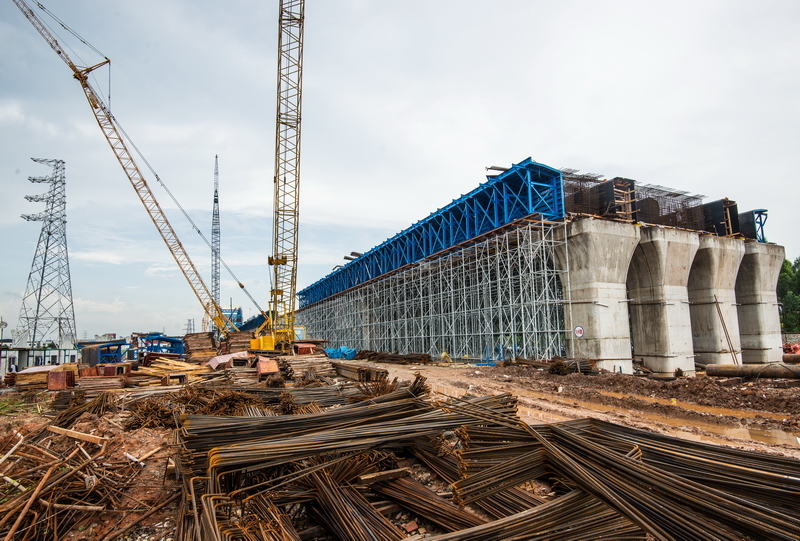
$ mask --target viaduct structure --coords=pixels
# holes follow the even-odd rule
[[[735,202],[725,199],[703,204],[702,197],[618,177],[609,180],[568,169],[558,170],[528,159],[488,178],[487,182],[299,292],[298,322],[306,326],[310,335],[328,339],[332,345],[401,353],[414,352],[474,360],[500,360],[513,357],[548,359],[558,355],[587,359],[610,371],[632,373],[635,360],[659,375],[694,374],[696,364],[781,362],[782,354],[776,285],[784,254],[783,247],[765,242],[763,232],[766,210],[739,213]]]

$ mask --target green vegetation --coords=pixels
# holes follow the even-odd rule
[[[19,399],[15,398],[4,398],[0,400],[0,415],[13,415],[17,413],[23,409],[23,401]]]
[[[782,304],[781,311],[781,325],[783,333],[800,333],[800,256],[792,264],[789,260],[785,260],[782,266],[778,281],[777,293],[779,302]]]

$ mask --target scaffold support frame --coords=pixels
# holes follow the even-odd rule
[[[563,298],[561,276],[569,268],[556,268],[555,248],[564,242],[556,239],[555,228],[566,227],[564,223],[552,223],[541,218],[537,221],[519,221],[518,225],[436,258],[429,259],[304,307],[297,312],[298,322],[305,325],[310,335],[324,337],[334,347],[342,346],[386,352],[423,353],[454,360],[497,361],[512,358],[548,359],[565,354],[564,306],[570,301]]]

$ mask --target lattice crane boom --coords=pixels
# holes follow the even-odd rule
[[[205,283],[192,262],[155,197],[124,140],[109,109],[88,81],[88,75],[96,69],[111,62],[108,58],[93,66],[81,68],[74,63],[47,28],[24,0],[12,0],[50,46],[72,71],[75,78],[79,81],[99,125],[103,133],[136,193],[176,262],[189,283],[193,291],[209,316],[224,334],[229,328],[237,329],[224,314],[212,297]]]
[[[268,262],[273,268],[273,288],[271,292],[271,308],[275,318],[273,322],[273,334],[277,340],[291,343],[294,338],[294,303],[296,292],[297,258],[298,244],[297,240],[299,209],[299,181],[302,87],[304,0],[281,0],[279,19],[278,70],[274,196],[273,253]]]

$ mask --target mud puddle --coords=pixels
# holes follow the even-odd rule
[[[794,433],[781,430],[740,427],[735,427],[690,419],[672,418],[663,414],[654,414],[591,402],[578,400],[558,393],[540,392],[517,388],[512,391],[518,396],[558,403],[564,406],[608,413],[613,415],[623,413],[631,418],[671,427],[667,430],[670,434],[691,440],[730,445],[730,441],[710,435],[746,440],[762,443],[784,445],[800,448],[800,439]],[[703,406],[686,402],[606,391],[597,391],[601,394],[615,398],[634,398],[649,402],[671,405],[712,415],[740,418],[753,418],[759,415],[779,420],[785,417],[780,414]],[[519,406],[518,410],[521,418],[531,424],[556,422],[576,417],[563,415],[554,412]],[[456,397],[462,396],[467,390],[462,387],[438,384],[429,385],[433,391],[447,396]]]
[[[672,427],[680,430],[671,431],[673,436],[680,431],[680,437],[702,441],[726,444],[730,442],[709,436],[695,433],[692,431],[701,431],[726,437],[755,441],[761,443],[788,445],[800,448],[800,440],[794,433],[775,429],[761,429],[731,426],[686,419],[673,418],[668,416],[626,409],[622,410],[618,407],[578,400],[555,393],[547,393],[517,389],[516,393],[520,396],[543,399],[549,401],[557,401],[565,405],[613,414],[624,413],[634,418]],[[630,395],[600,391],[604,394],[622,398],[627,397],[673,405],[714,415],[752,418],[758,415],[774,417],[779,420],[785,418],[779,414],[772,414],[764,412],[753,412],[731,409],[700,406],[689,403],[645,397],[638,395]]]
[[[701,405],[677,400],[628,394],[611,391],[601,390],[596,390],[597,393],[606,396],[617,398],[635,398],[647,402],[678,406],[684,409],[717,415],[744,418],[766,417],[778,420],[785,420],[789,415],[780,413],[761,412]]]

